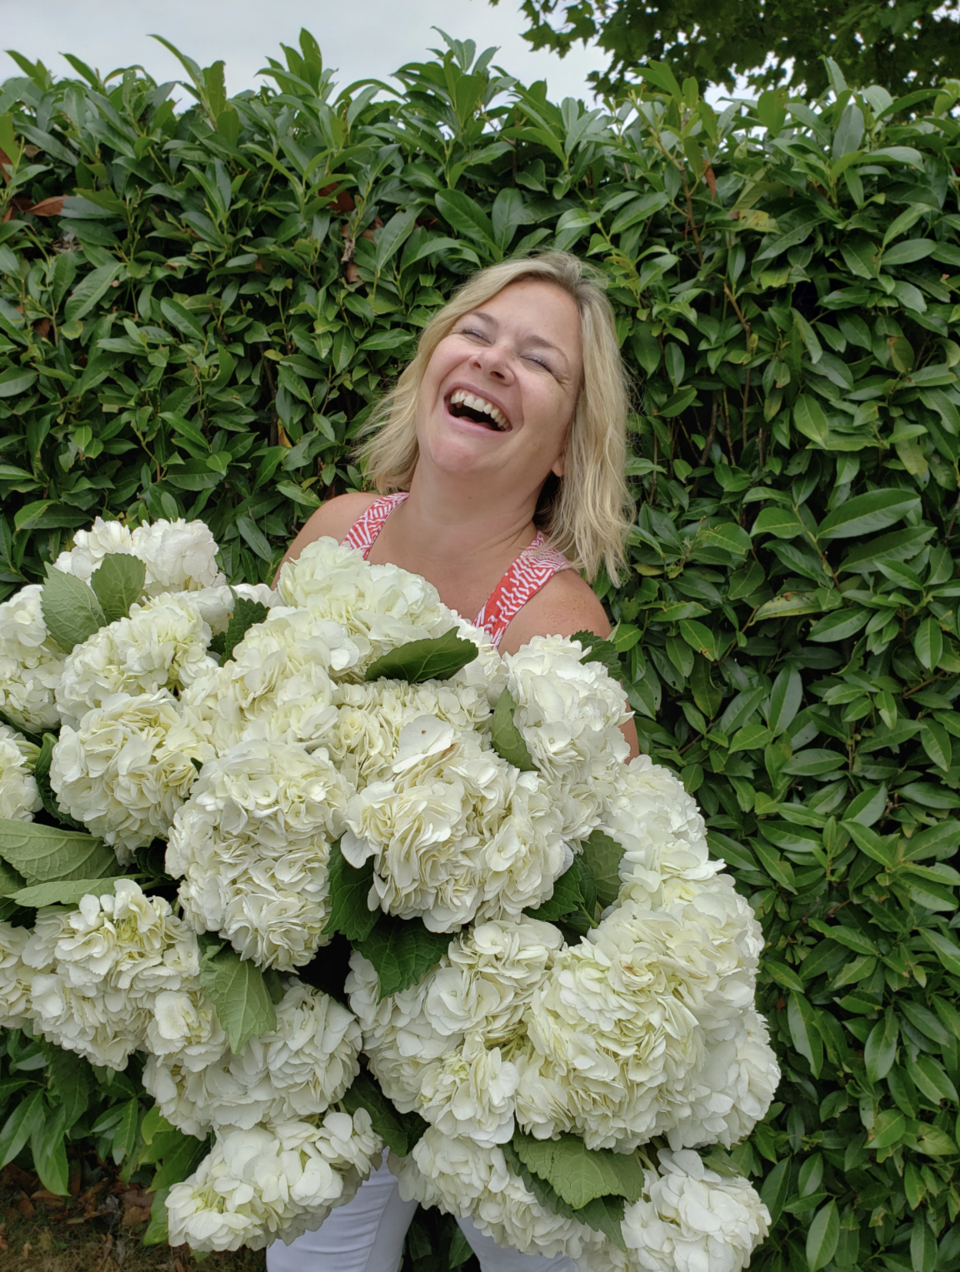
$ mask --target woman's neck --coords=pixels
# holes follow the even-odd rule
[[[476,487],[446,480],[436,484],[418,471],[414,475],[408,499],[389,516],[368,557],[374,563],[389,562],[423,575],[436,586],[444,602],[471,620],[475,616],[511,563],[536,535],[532,518],[536,501],[525,501],[512,506]]]

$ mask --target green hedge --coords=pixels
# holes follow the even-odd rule
[[[960,268],[958,85],[893,102],[883,88],[849,91],[833,67],[833,101],[808,104],[775,91],[718,113],[661,65],[647,69],[647,93],[610,114],[504,79],[467,43],[402,70],[399,96],[371,81],[336,94],[310,36],[271,67],[274,86],[225,100],[221,70],[183,61],[198,104],[177,115],[164,87],[128,70],[106,84],[74,58],[78,79],[55,82],[39,63],[0,88],[0,143],[15,169],[0,198],[0,415],[0,583],[9,591],[36,577],[75,528],[105,515],[203,517],[211,524],[232,577],[269,578],[283,545],[319,500],[360,483],[350,449],[374,398],[411,352],[416,333],[465,272],[535,246],[563,246],[594,260],[609,277],[623,347],[639,384],[631,461],[639,505],[623,587],[598,586],[612,611],[643,748],[679,771],[707,813],[713,843],[762,917],[767,941],[759,994],[784,1070],[772,1113],[732,1158],[758,1181],[777,1223],[754,1268],[950,1272],[960,1266],[957,1180],[960,952],[956,894],[960,795],[958,495],[960,343],[953,339]]]

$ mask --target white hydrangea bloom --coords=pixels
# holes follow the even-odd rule
[[[23,949],[22,961],[34,971],[30,990],[33,1021],[47,1039],[68,1050],[75,1050],[97,1064],[123,1070],[131,1052],[143,1046],[157,994],[195,982],[199,966],[199,952],[195,935],[173,914],[169,903],[159,897],[146,897],[135,880],[119,879],[100,895],[86,895],[74,911],[53,907],[39,911],[35,927]]]
[[[361,680],[368,664],[399,645],[429,637],[439,637],[455,626],[460,636],[470,640],[479,648],[477,658],[453,677],[449,683],[478,688],[495,702],[504,681],[504,669],[487,633],[479,631],[442,603],[434,586],[421,577],[388,565],[366,564],[360,551],[337,544],[332,538],[321,538],[306,546],[296,561],[287,561],[281,571],[277,589],[283,604],[307,610],[313,617],[329,619],[341,624],[360,652],[358,663],[336,671],[336,679]]]
[[[34,584],[23,588],[10,599],[0,604],[0,710],[18,727],[34,733],[56,728],[59,722],[59,714],[55,701],[55,691],[61,677],[65,653],[49,636],[43,619],[40,602],[41,586]]]
[[[212,634],[191,594],[166,594],[142,604],[133,604],[129,616],[105,626],[67,655],[56,697],[63,723],[77,729],[84,714],[119,692],[130,696],[153,693],[164,688],[175,691],[216,668],[216,661],[206,652]]]
[[[388,1098],[393,1101],[401,1112],[409,1112],[416,1108],[425,1065],[450,1053],[453,1044],[450,1036],[437,1029],[423,1008],[431,974],[416,985],[384,999],[379,999],[377,974],[371,963],[354,949],[350,957],[350,969],[345,986],[351,1007],[359,1022],[370,1067]],[[447,966],[447,959],[442,959],[439,967]]]
[[[716,875],[724,863],[709,860],[704,820],[695,802],[675,775],[643,755],[635,758],[622,774],[618,790],[602,814],[600,827],[625,849],[619,870],[626,886],[622,894],[650,904],[660,904],[663,899],[662,886],[666,877],[698,884]]]
[[[651,1272],[737,1272],[749,1265],[751,1254],[767,1235],[770,1217],[755,1190],[744,1178],[725,1178],[706,1168],[697,1154],[687,1149],[679,1152],[660,1151],[660,1172],[645,1171],[644,1197],[626,1209],[623,1224],[624,1241],[635,1254],[636,1267]]]
[[[24,962],[23,954],[31,934],[29,929],[14,927],[6,922],[0,922],[0,1028],[19,1029],[32,1020],[31,990],[36,970]]]
[[[450,1037],[480,1030],[489,1045],[502,1045],[513,1041],[524,1033],[523,1016],[535,992],[564,942],[562,935],[554,925],[526,917],[519,920],[497,920],[471,926],[450,943],[444,964],[429,974],[423,1008],[434,1029]]]
[[[294,979],[277,1008],[277,1027],[251,1039],[236,1056],[224,1045],[216,1059],[201,1067],[185,1048],[151,1056],[144,1071],[144,1084],[168,1120],[186,1133],[202,1137],[210,1130],[228,1126],[249,1129],[264,1121],[279,1122],[322,1114],[345,1093],[359,1071],[359,1055],[362,1043],[360,1028],[353,1014],[333,999]],[[168,1005],[158,1003],[157,1018],[162,1010]]]
[[[131,862],[133,849],[150,844],[155,837],[166,837],[177,810],[186,799],[198,774],[193,760],[202,761],[212,754],[211,748],[186,725],[177,704],[168,690],[129,696],[119,692],[85,715],[77,730],[65,725],[52,754],[50,780],[61,807],[113,846],[121,863]]]
[[[622,689],[598,661],[581,662],[582,647],[579,642],[553,636],[536,637],[514,654],[506,654],[507,687],[516,703],[514,720],[540,773],[549,780],[552,797],[561,804],[564,816],[564,838],[585,839],[596,826],[601,810],[618,786],[629,748],[619,728],[628,718]]]
[[[198,984],[185,981],[181,988],[161,991],[154,1000],[150,1018],[146,1025],[145,1046],[152,1055],[174,1060],[184,1072],[197,1072],[217,1063],[228,1049],[227,1035],[221,1025],[213,1003]]]
[[[499,1245],[546,1256],[566,1255],[576,1260],[596,1235],[582,1224],[545,1208],[508,1166],[499,1146],[481,1147],[470,1138],[452,1138],[430,1126],[406,1159],[390,1158],[390,1168],[399,1178],[401,1196],[461,1217],[470,1216],[480,1230],[493,1238]]]
[[[262,1249],[277,1238],[289,1243],[303,1232],[317,1227],[333,1208],[352,1199],[362,1179],[368,1175],[380,1157],[382,1142],[372,1131],[369,1114],[362,1109],[352,1116],[342,1112],[329,1112],[318,1126],[302,1120],[230,1130],[218,1135],[213,1150],[190,1179],[173,1187],[166,1198],[171,1244],[187,1242],[197,1251],[252,1249]]]
[[[780,1070],[770,1046],[767,1024],[751,1007],[747,1007],[733,1019],[705,1033],[703,1059],[688,1081],[680,1098],[661,1111],[658,1126],[673,1149],[690,1148],[705,1143],[717,1142],[728,1148],[746,1138],[766,1114],[780,1080]]]
[[[324,740],[331,757],[352,784],[362,787],[376,780],[389,779],[400,745],[400,734],[405,727],[421,717],[430,716],[451,726],[456,734],[484,733],[491,717],[491,708],[485,692],[471,686],[456,685],[451,682],[432,682],[412,684],[390,678],[361,684],[341,683],[334,686],[332,699],[338,710],[337,720]]]
[[[541,1138],[569,1129],[583,1135],[588,1147],[614,1147],[625,1152],[684,1121],[683,1143],[703,1143],[709,1131],[691,1116],[691,1106],[701,1090],[715,1031],[729,1028],[752,1003],[761,938],[751,912],[726,876],[707,878],[689,898],[684,895],[657,909],[630,900],[612,909],[587,940],[559,955],[535,996],[525,1021],[533,1051],[522,1064],[516,1111],[521,1125]],[[710,1115],[723,1117],[732,1113],[732,1100],[723,1095]],[[768,1047],[763,1070],[775,1080],[776,1064]]]
[[[390,566],[369,565],[357,550],[339,545],[330,538],[321,538],[306,546],[296,561],[285,562],[278,580],[278,592],[284,604],[308,611],[313,617],[333,620],[342,626],[358,647],[361,657],[360,664],[343,670],[343,678],[360,679],[368,664],[387,651],[410,641],[439,635],[453,625],[450,612],[442,603],[434,586],[421,577]]]
[[[166,857],[167,871],[183,880],[179,893],[185,916],[199,930],[219,931],[243,957],[250,957],[259,965],[288,970],[309,962],[318,948],[331,940],[322,932],[330,912],[328,873],[330,844],[340,834],[347,793],[342,779],[321,749],[309,755],[300,747],[282,743],[253,741],[240,743],[205,765],[190,797],[173,820]]]
[[[173,591],[192,591],[223,585],[224,577],[217,569],[215,558],[218,548],[209,529],[204,522],[179,519],[172,522],[161,519],[149,524],[143,524],[131,533],[132,552],[146,564],[145,593],[150,596]]]
[[[106,521],[98,516],[89,530],[75,531],[73,548],[60,553],[55,563],[57,569],[87,582],[107,554],[135,555],[131,532],[125,525],[118,521]]]
[[[277,595],[268,584],[236,584],[231,586],[222,583],[212,586],[190,591],[189,598],[211,630],[215,635],[225,631],[235,608],[237,598],[255,601],[264,605],[269,609],[277,604]]]
[[[457,732],[453,725],[432,715],[423,715],[402,726],[388,780],[372,781],[349,801],[341,847],[345,858],[356,867],[374,857],[372,903],[402,918],[421,917],[429,929],[440,932],[454,930],[478,916],[485,918],[501,913],[517,916],[526,907],[535,907],[552,895],[553,884],[572,860],[560,834],[560,818],[534,774],[521,773],[472,735]]]
[[[107,554],[130,554],[143,561],[146,567],[145,590],[150,597],[171,591],[190,591],[220,585],[224,581],[215,564],[217,546],[208,527],[203,521],[162,520],[142,525],[131,532],[125,525],[97,517],[90,530],[75,532],[73,549],[61,553],[55,564],[61,571],[70,573],[86,582]]]
[[[533,919],[492,921],[471,927],[450,941],[447,955],[419,984],[386,999],[378,999],[376,974],[371,964],[354,952],[346,987],[363,1032],[365,1049],[372,1068],[386,1093],[404,1113],[413,1110],[456,1135],[471,1134],[481,1143],[501,1142],[512,1133],[513,1097],[517,1076],[512,1054],[524,1036],[523,1014],[562,943],[562,936],[554,926]]]
[[[456,1052],[426,1066],[422,1076],[418,1109],[428,1121],[449,1137],[466,1136],[483,1148],[508,1141],[514,1133],[513,1097],[519,1080],[516,1066],[503,1058],[500,1049],[495,1047],[488,1050],[480,1032],[471,1032]]]
[[[38,748],[10,727],[0,724],[0,819],[31,821],[33,814],[43,806],[32,770],[39,752]]]

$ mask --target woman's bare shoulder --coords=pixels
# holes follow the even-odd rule
[[[330,499],[314,512],[294,539],[284,556],[283,561],[297,558],[306,546],[321,537],[331,537],[340,542],[356,521],[377,498],[376,494],[352,492]]]
[[[509,624],[500,646],[500,653],[513,653],[535,636],[542,635],[570,636],[579,631],[590,631],[602,637],[609,635],[611,628],[603,607],[592,589],[574,569],[567,569],[557,573],[528,601]]]

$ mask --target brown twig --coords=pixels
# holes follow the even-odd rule
[[[732,467],[735,461],[730,424],[730,418],[728,406],[725,392],[724,394],[724,409],[723,414],[725,434],[728,446],[729,461]]]
[[[714,395],[712,404],[710,425],[707,438],[699,460],[699,466],[703,466],[707,459],[716,434],[717,419],[719,409],[716,395]]]
[[[944,537],[944,541],[949,540],[954,528],[960,508],[960,497],[959,495],[954,507]]]

